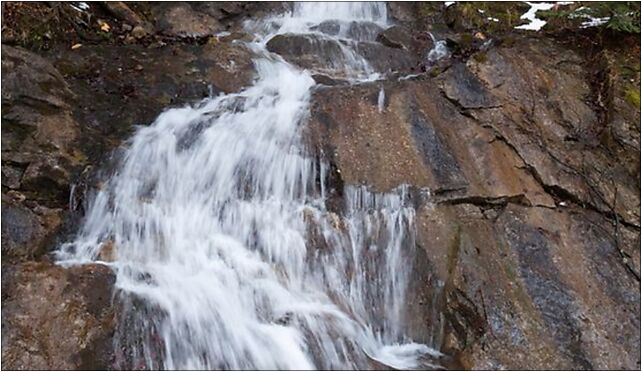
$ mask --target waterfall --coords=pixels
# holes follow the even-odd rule
[[[379,92],[377,102],[378,110],[381,114],[382,113],[385,107],[385,94],[384,87],[382,86]]]
[[[347,186],[343,192],[344,208],[339,212],[326,208],[328,164],[307,152],[300,136],[308,114],[313,80],[309,74],[266,52],[264,43],[277,33],[308,33],[311,27],[325,20],[386,22],[385,5],[364,3],[297,3],[291,13],[264,21],[256,40],[248,44],[262,56],[255,61],[257,76],[254,85],[239,93],[211,97],[193,106],[166,110],[149,126],[140,128],[130,140],[119,168],[95,195],[76,239],[59,247],[58,262],[67,265],[104,259],[101,251],[107,244],[113,248],[114,261],[106,263],[115,269],[123,314],[117,334],[120,368],[207,369],[365,369],[375,360],[396,368],[421,368],[423,358],[438,352],[405,336],[403,310],[415,246],[415,212],[405,185],[388,194],[371,193],[365,187]],[[363,60],[357,60],[349,69],[371,76]]]

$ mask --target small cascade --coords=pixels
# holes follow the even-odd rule
[[[442,59],[448,57],[450,52],[447,47],[447,44],[445,40],[437,40],[432,33],[429,33],[434,45],[432,49],[428,53],[426,57],[429,63],[433,64]]]
[[[325,203],[329,165],[307,152],[300,135],[308,114],[313,81],[309,72],[297,69],[264,49],[269,38],[282,33],[306,33],[326,21],[386,23],[386,7],[380,3],[297,3],[292,13],[246,25],[260,36],[248,45],[261,56],[255,62],[258,75],[255,84],[239,93],[210,97],[196,105],[164,111],[150,126],[139,129],[131,139],[118,170],[92,199],[84,222],[75,240],[59,247],[58,262],[67,265],[99,260],[106,243],[110,245],[114,259],[110,264],[116,272],[123,313],[118,333],[118,368],[203,369],[371,369],[373,360],[395,368],[423,368],[422,360],[440,353],[407,337],[403,313],[415,247],[415,211],[406,186],[385,194],[369,192],[366,187],[348,186],[343,190],[344,206],[341,211],[329,210]],[[371,79],[373,72],[346,42],[346,59],[337,62],[356,79]],[[385,93],[382,86],[378,99],[379,111],[384,111]]]

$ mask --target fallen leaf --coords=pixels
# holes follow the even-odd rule
[[[71,46],[72,51],[73,50],[80,48],[83,45],[80,43],[78,43]]]
[[[108,23],[104,22],[103,22],[100,27],[101,30],[105,32],[109,32],[110,31],[110,27]]]

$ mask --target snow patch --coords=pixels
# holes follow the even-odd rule
[[[537,11],[542,10],[548,10],[554,7],[556,5],[552,3],[536,3],[526,2],[531,8],[524,14],[519,18],[529,20],[530,23],[524,25],[516,26],[515,29],[531,30],[536,31],[540,30],[547,22],[536,17]]]
[[[600,17],[596,18],[586,15],[587,21],[582,22],[580,28],[585,28],[594,27],[602,25],[606,23],[610,20],[610,17]]]

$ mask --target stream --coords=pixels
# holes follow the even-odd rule
[[[136,131],[116,170],[91,201],[76,239],[59,247],[58,262],[67,265],[99,261],[111,266],[117,274],[118,295],[123,313],[117,336],[120,368],[213,369],[370,369],[379,364],[398,369],[435,368],[431,361],[441,354],[430,346],[409,339],[403,316],[415,247],[415,210],[406,186],[384,194],[371,192],[364,186],[345,186],[341,213],[328,209],[329,163],[307,149],[301,135],[309,114],[310,95],[315,86],[311,71],[299,69],[266,49],[266,43],[277,34],[312,34],[338,42],[341,52],[327,69],[355,85],[382,77],[351,46],[354,27],[367,23],[388,27],[385,3],[299,3],[289,13],[247,23],[246,28],[256,38],[247,44],[259,57],[254,62],[258,73],[254,84],[239,93],[215,96],[190,106],[165,110],[152,124]],[[339,28],[331,35],[318,30],[329,20]],[[106,260],[105,245],[111,247],[113,259]],[[382,87],[379,98],[380,112],[386,95]]]

